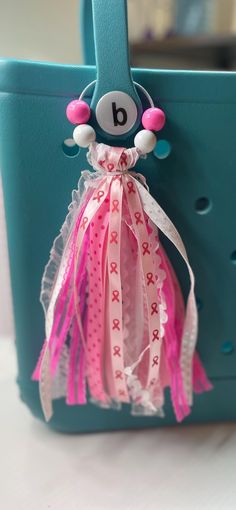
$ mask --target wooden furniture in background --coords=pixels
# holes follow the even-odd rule
[[[231,70],[236,69],[236,35],[228,35],[226,36],[203,36],[195,37],[171,36],[165,39],[137,42],[131,44],[131,58],[132,66],[136,67],[182,69],[208,69]]]

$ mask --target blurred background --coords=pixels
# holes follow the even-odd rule
[[[129,18],[129,34],[131,46],[131,63],[136,66],[149,67],[209,69],[234,69],[236,65],[236,0],[128,0]],[[30,0],[0,0],[1,11],[0,26],[0,55],[14,58],[52,61],[66,63],[78,63],[82,61],[79,38],[78,27],[79,18],[78,11],[79,0],[42,0],[38,2]]]
[[[129,30],[131,61],[132,66],[144,67],[214,70],[236,70],[236,0],[128,0],[129,18]],[[81,64],[82,60],[78,26],[79,21],[78,8],[78,0],[42,0],[38,2],[31,0],[0,0],[0,56],[21,59],[37,60],[71,64]],[[0,245],[1,249],[0,278],[0,336],[13,336],[13,327],[9,280],[9,274],[2,193],[0,185]]]

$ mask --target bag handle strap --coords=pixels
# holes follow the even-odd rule
[[[97,81],[91,104],[91,106],[96,105],[101,97],[112,90],[118,90],[127,93],[135,102],[138,109],[141,110],[141,102],[136,90],[132,79],[129,61],[128,33],[127,12],[127,0],[81,0],[81,24],[82,44],[86,61],[90,63],[95,61],[97,69]]]

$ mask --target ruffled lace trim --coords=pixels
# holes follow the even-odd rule
[[[78,211],[82,206],[85,193],[89,187],[95,188],[101,178],[97,173],[93,173],[85,169],[81,174],[78,184],[77,190],[72,190],[72,200],[68,208],[68,213],[62,226],[59,234],[55,239],[50,252],[50,257],[43,274],[41,286],[40,301],[43,307],[45,314],[46,315],[57,278],[62,259],[64,253],[76,220],[78,216]]]

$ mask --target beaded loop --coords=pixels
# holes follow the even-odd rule
[[[164,127],[166,119],[165,114],[160,108],[156,108],[151,97],[144,87],[136,82],[134,82],[135,86],[140,89],[150,104],[150,108],[144,111],[142,118],[142,124],[144,129],[138,132],[135,137],[134,142],[135,147],[144,155],[153,151],[157,141],[156,137],[153,131],[159,131]],[[78,126],[74,129],[73,136],[75,143],[81,147],[87,147],[96,140],[96,134],[92,126],[86,125],[91,115],[91,111],[89,106],[83,99],[86,94],[87,94],[88,90],[96,84],[96,80],[94,80],[85,87],[78,99],[72,101],[67,105],[66,113],[68,120],[73,124],[78,124]]]

